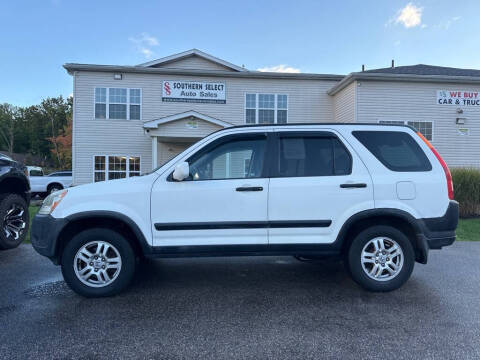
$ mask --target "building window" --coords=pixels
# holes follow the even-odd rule
[[[100,119],[105,119],[106,117],[106,105],[107,101],[106,92],[107,88],[96,88],[95,91],[95,118]]]
[[[383,120],[379,121],[380,124],[401,125],[407,125],[411,126],[421,133],[427,140],[432,141],[433,139],[433,123],[430,121],[390,121]]]
[[[288,96],[283,94],[257,94],[247,93],[245,99],[245,120],[247,124],[276,124],[287,123],[288,103]]]
[[[107,156],[103,155],[94,156],[94,182],[109,180],[119,179],[128,177],[139,176],[141,172],[140,163],[140,157],[130,156],[123,156],[111,155]]]
[[[422,121],[408,121],[407,124],[413,127],[423,135],[427,140],[431,141],[433,138],[433,124],[432,122]]]
[[[141,120],[141,89],[115,88],[95,88],[95,119],[112,119],[135,120]]]
[[[105,156],[95,156],[94,159],[94,182],[104,181],[105,180],[106,164],[105,160]]]

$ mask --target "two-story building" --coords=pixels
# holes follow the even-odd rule
[[[79,64],[64,64],[65,69],[73,76],[74,113],[73,128],[73,168],[74,184],[135,176],[149,171],[168,160],[191,144],[216,130],[235,125],[276,123],[361,122],[405,123],[417,128],[431,141],[451,167],[469,166],[480,167],[480,71],[423,65],[393,67],[352,73],[348,75],[293,73],[274,73],[251,71],[194,49],[135,66]],[[249,166],[244,158],[239,166]],[[218,171],[226,167],[219,165]]]

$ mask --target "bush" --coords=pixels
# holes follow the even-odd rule
[[[451,170],[454,189],[454,196],[460,205],[460,217],[471,217],[480,215],[480,169],[468,168],[456,168]]]

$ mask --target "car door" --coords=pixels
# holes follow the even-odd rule
[[[268,179],[265,175],[265,161],[267,154],[267,134],[263,133],[243,133],[223,136],[208,143],[192,155],[178,158],[179,162],[188,161],[191,175],[183,181],[174,181],[172,177],[173,167],[164,173],[155,183],[152,189],[151,208],[153,246],[239,245],[256,244],[267,244],[267,213]]]
[[[31,190],[32,193],[41,192],[45,192],[46,190],[45,182],[45,178],[42,170],[33,169],[29,169],[29,179]]]
[[[357,212],[374,208],[372,180],[364,164],[350,146],[334,130],[286,131],[279,130],[275,133],[274,152],[270,179],[268,209],[270,226],[269,231],[269,244],[314,243],[326,244],[334,242],[341,227],[348,218]]]

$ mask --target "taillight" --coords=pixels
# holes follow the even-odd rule
[[[440,163],[445,173],[447,184],[448,196],[450,200],[454,200],[453,184],[452,177],[449,169],[447,165],[443,159],[437,151],[429,141],[419,132],[417,132],[418,136],[424,141],[434,154]]]

